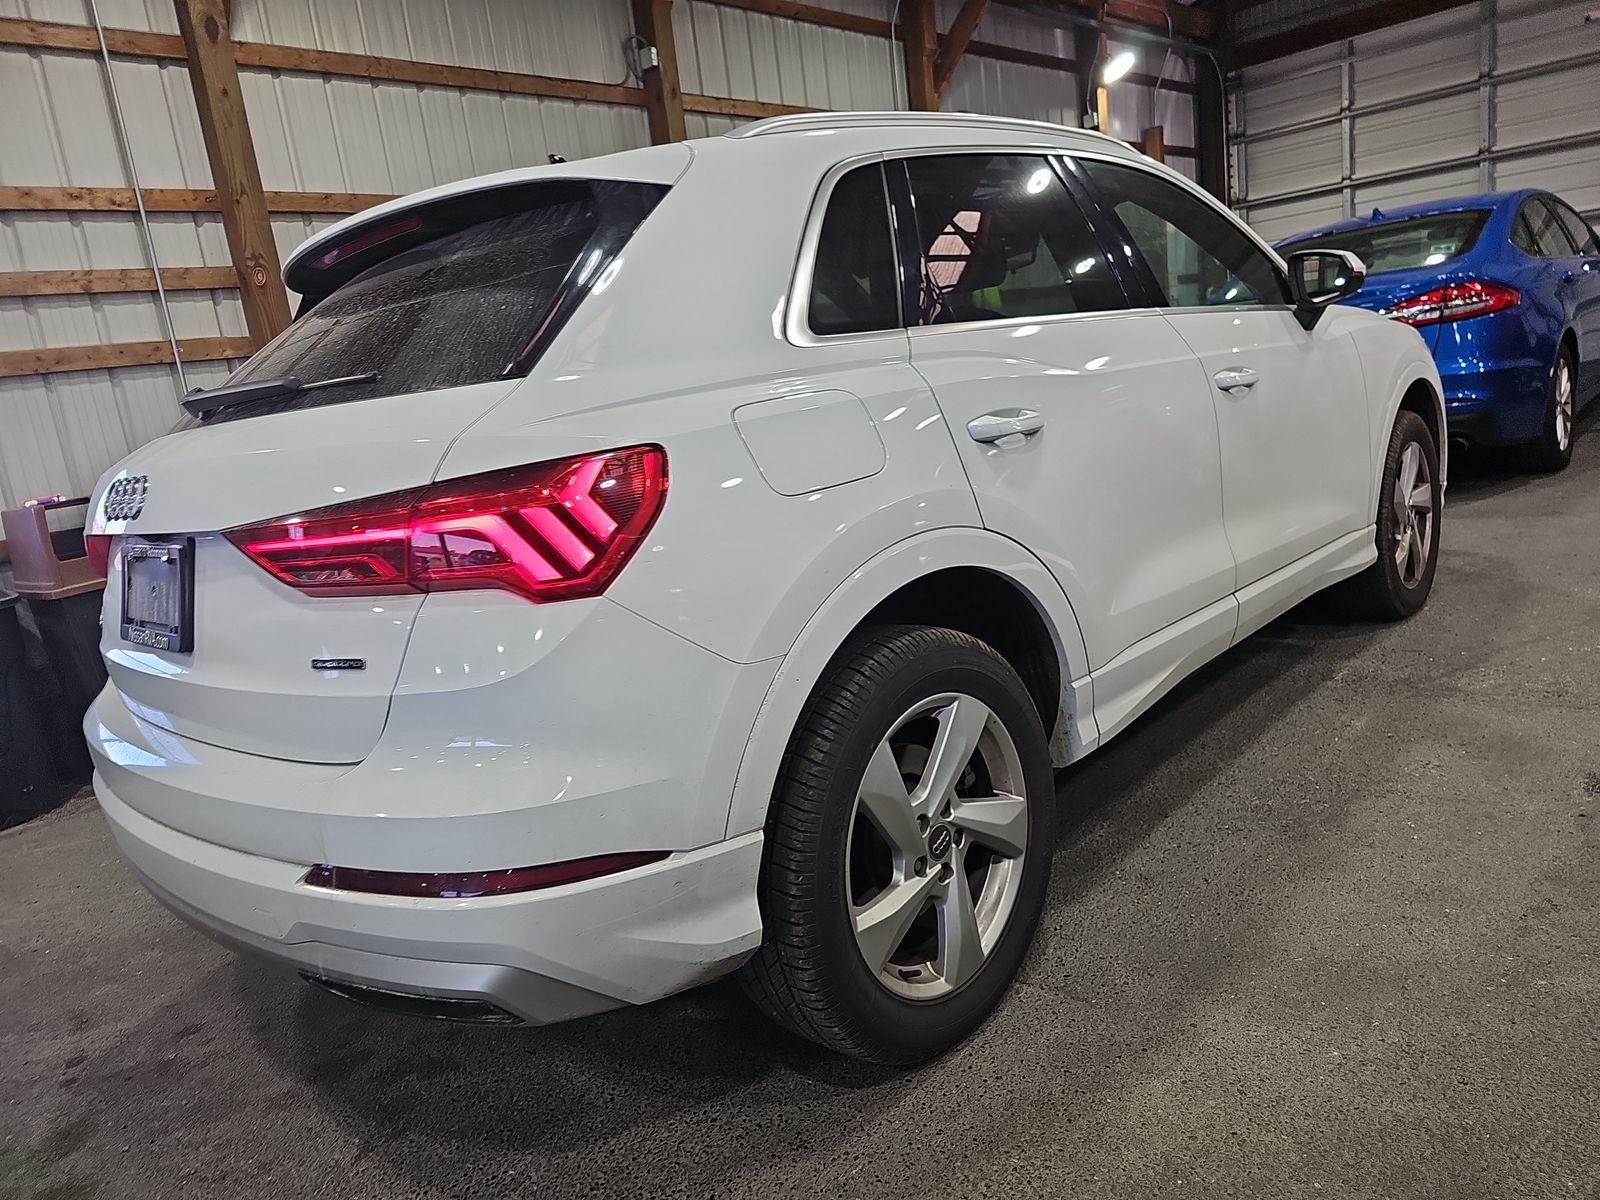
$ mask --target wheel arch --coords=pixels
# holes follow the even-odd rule
[[[782,756],[803,707],[834,654],[859,628],[882,623],[948,624],[990,642],[1014,666],[1043,711],[1054,691],[1054,716],[1044,719],[1053,759],[1062,764],[1082,756],[1097,745],[1085,645],[1071,601],[1045,565],[1022,546],[998,534],[978,528],[951,528],[919,534],[884,550],[845,578],[804,626],[783,659],[759,709],[736,776],[726,836],[736,836],[764,826]],[[1047,652],[1054,662],[1038,662]]]
[[[1575,366],[1581,366],[1582,362],[1579,340],[1576,329],[1569,325],[1563,331],[1558,340],[1558,346],[1564,346],[1571,350]]]
[[[1412,364],[1400,375],[1382,412],[1383,420],[1373,431],[1372,478],[1369,511],[1375,512],[1382,484],[1384,458],[1393,428],[1401,411],[1413,411],[1423,420],[1434,436],[1442,487],[1448,487],[1449,428],[1439,377],[1430,357],[1425,364]]]

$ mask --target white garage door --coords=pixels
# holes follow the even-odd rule
[[[1272,239],[1379,209],[1467,193],[1536,186],[1555,191],[1600,225],[1600,18],[1600,0],[1482,0],[1441,14],[1245,70],[1230,99],[1230,160],[1235,207],[1262,234]]]

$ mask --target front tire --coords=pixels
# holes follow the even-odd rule
[[[1530,468],[1538,472],[1551,473],[1562,471],[1570,464],[1573,448],[1577,378],[1575,357],[1570,347],[1563,343],[1559,347],[1551,372],[1544,425],[1540,437],[1527,448],[1527,461]]]
[[[880,1063],[911,1064],[934,1056],[974,1031],[997,1006],[1021,966],[1043,907],[1055,835],[1054,789],[1045,736],[1034,702],[1012,667],[984,642],[949,629],[888,625],[860,633],[836,655],[800,717],[783,762],[767,827],[760,893],[766,942],[741,971],[741,983],[758,1006],[781,1025],[839,1053]]]
[[[1417,414],[1403,410],[1398,414],[1387,451],[1375,518],[1378,560],[1346,584],[1345,598],[1358,616],[1391,621],[1407,618],[1422,608],[1431,592],[1438,557],[1442,495],[1438,453],[1431,431]]]

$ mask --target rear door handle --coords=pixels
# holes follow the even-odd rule
[[[979,443],[995,443],[1015,437],[1016,442],[1007,442],[1007,446],[1016,445],[1041,431],[1045,424],[1045,419],[1038,411],[1023,409],[1004,409],[984,414],[968,422],[967,427],[970,436]]]
[[[1213,381],[1218,388],[1224,391],[1248,390],[1256,386],[1259,381],[1259,374],[1255,370],[1245,367],[1219,369],[1213,376]]]

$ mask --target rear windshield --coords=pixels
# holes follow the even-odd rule
[[[1370,274],[1405,270],[1440,265],[1470,250],[1477,240],[1489,216],[1488,210],[1463,210],[1375,223],[1359,228],[1287,242],[1278,248],[1283,254],[1312,249],[1333,249],[1351,251],[1361,258]]]
[[[302,384],[369,374],[369,379],[231,406],[208,415],[208,423],[356,400],[462,386],[527,373],[540,348],[667,189],[663,186],[637,183],[561,181],[511,189],[397,216],[391,225],[359,229],[308,264],[298,264],[294,282],[308,288],[329,287],[324,296],[308,290],[297,320],[234,374],[229,385],[291,376]]]

